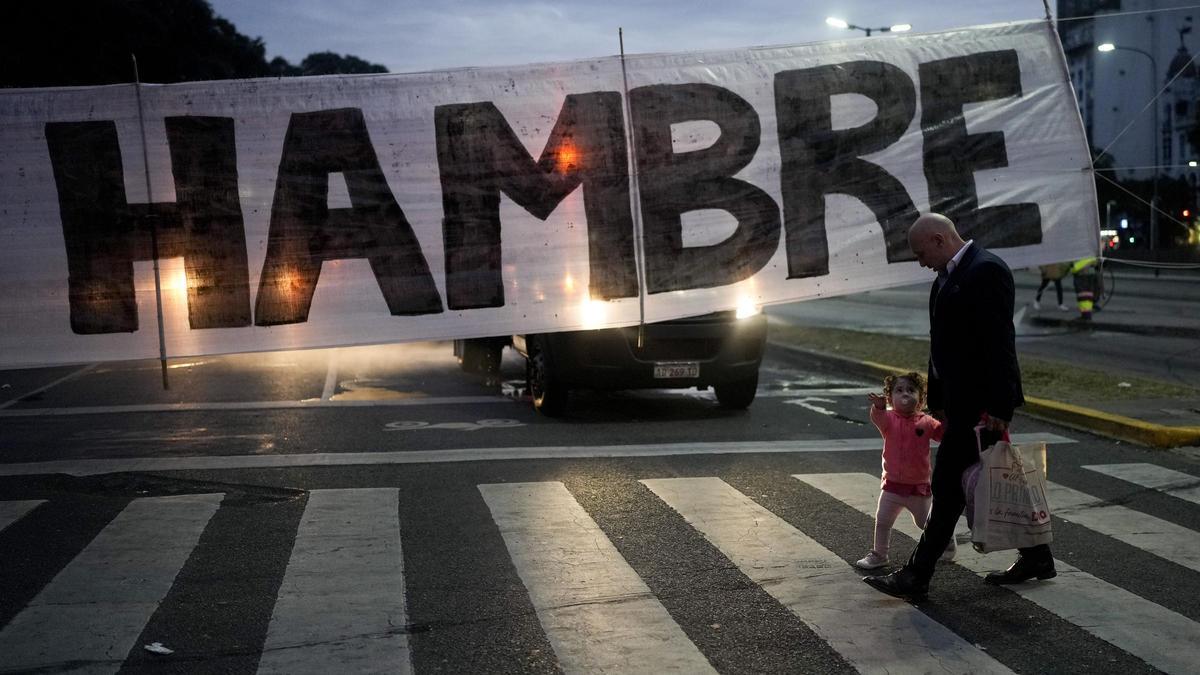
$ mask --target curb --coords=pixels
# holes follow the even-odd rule
[[[1052,400],[1026,396],[1025,405],[1018,410],[1023,414],[1094,434],[1156,448],[1166,449],[1175,447],[1200,445],[1200,426],[1181,426],[1177,427],[1155,424],[1116,414]],[[849,373],[870,379],[882,380],[885,376],[909,369],[827,353],[772,341],[767,341],[771,346],[808,360],[819,370],[826,372]]]
[[[1200,338],[1200,328],[1184,326],[1171,326],[1128,324],[1121,324],[1094,320],[1089,322],[1076,318],[1069,319],[1051,318],[1039,316],[1028,316],[1027,321],[1038,326],[1066,328],[1083,331],[1111,332],[1157,336],[1166,336],[1188,338]]]

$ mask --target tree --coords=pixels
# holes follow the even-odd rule
[[[341,56],[335,53],[326,51],[310,54],[302,60],[299,69],[303,75],[351,74],[368,73],[384,73],[388,72],[384,66],[377,64],[372,64],[352,55]]]
[[[317,56],[312,73],[302,64],[299,68],[278,57],[268,63],[263,39],[244,36],[230,22],[216,15],[206,0],[39,0],[6,3],[4,20],[0,25],[0,86],[25,87],[114,84],[134,81],[131,53],[137,57],[141,81],[158,83],[345,72],[387,72],[383,67],[349,55],[344,57],[326,52],[310,55],[304,63]]]
[[[272,75],[280,77],[289,76],[373,73],[384,73],[388,72],[384,66],[370,63],[357,57],[350,55],[343,56],[332,52],[319,52],[311,54],[304,58],[299,66],[294,66],[282,57],[275,57],[268,65]]]

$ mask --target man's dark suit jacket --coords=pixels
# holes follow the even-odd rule
[[[935,280],[930,297],[930,361],[928,403],[930,410],[944,409],[951,423],[974,422],[982,412],[1010,422],[1014,409],[1024,403],[1015,345],[1015,332],[1012,318],[1014,309],[1014,283],[1011,271],[999,257],[972,243],[964,253],[959,263],[941,286]]]

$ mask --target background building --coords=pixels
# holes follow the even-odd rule
[[[1186,240],[1194,228],[1198,168],[1189,163],[1200,162],[1200,126],[1196,123],[1200,81],[1193,57],[1193,16],[1200,20],[1200,10],[1190,0],[1058,0],[1058,26],[1085,129],[1095,155],[1107,151],[1097,160],[1097,169],[1126,185],[1128,189],[1159,205],[1155,212],[1119,190],[1105,190],[1104,180],[1098,180],[1104,228],[1122,229],[1122,245],[1138,247],[1138,236],[1148,248],[1170,248]]]

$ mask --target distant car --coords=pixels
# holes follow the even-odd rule
[[[462,369],[473,373],[497,372],[504,346],[511,346],[525,358],[527,382],[534,408],[550,417],[565,413],[571,389],[701,388],[713,387],[720,406],[730,409],[746,409],[755,398],[766,337],[766,317],[760,313],[739,319],[733,310],[645,325],[642,346],[638,346],[638,326],[631,327],[456,340],[453,347]]]

